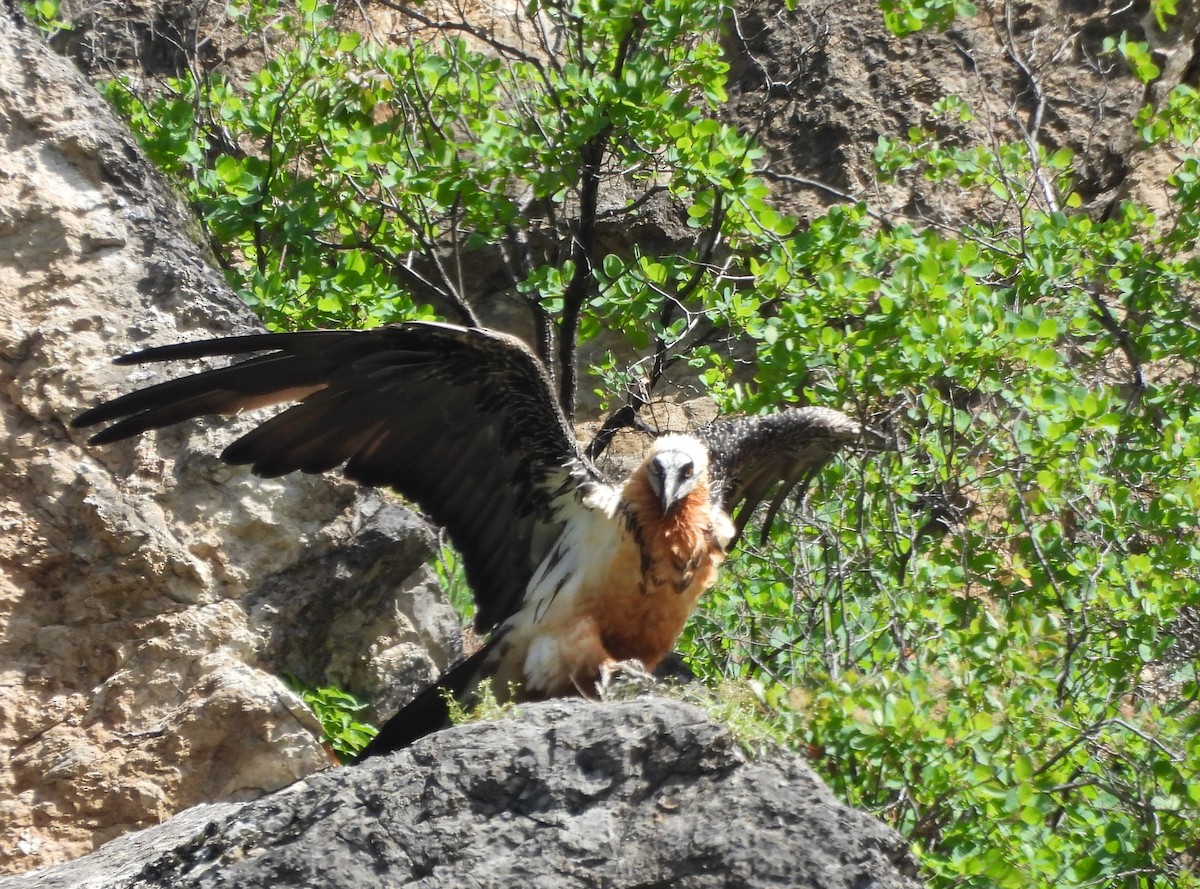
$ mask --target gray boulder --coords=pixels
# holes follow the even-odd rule
[[[903,837],[876,820],[842,805],[799,758],[780,753],[748,761],[731,734],[692,705],[644,697],[633,702],[597,704],[575,700],[526,705],[515,718],[465,725],[428,737],[397,754],[318,774],[254,802],[197,807],[157,827],[119,839],[80,860],[0,882],[0,889],[168,889],[379,886],[460,889],[464,887],[670,887],[680,889],[719,887],[810,887],[824,889],[914,889],[921,886]]]

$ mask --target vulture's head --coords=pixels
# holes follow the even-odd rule
[[[664,515],[668,514],[682,502],[699,484],[707,482],[709,460],[707,448],[696,438],[684,435],[669,435],[658,438],[654,443],[645,465],[650,486],[660,502]]]

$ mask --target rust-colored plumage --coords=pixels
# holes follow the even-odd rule
[[[712,503],[707,481],[702,481],[670,512],[665,514],[649,484],[644,465],[630,477],[621,490],[630,529],[636,529],[637,552],[630,546],[630,554],[640,557],[639,565],[628,564],[613,567],[639,582],[622,597],[601,597],[593,606],[607,614],[605,645],[614,658],[640,660],[651,672],[672,649],[700,596],[716,582],[719,567],[725,557],[725,547],[732,536],[732,527],[720,508]]]
[[[194,417],[295,402],[227,447],[221,458],[265,476],[334,469],[363,484],[390,486],[415,502],[443,527],[460,552],[477,602],[476,628],[490,635],[486,644],[386,724],[368,753],[394,749],[439,726],[447,717],[446,692],[465,699],[482,678],[492,676],[498,694],[533,698],[592,691],[605,671],[632,660],[651,670],[670,652],[700,596],[715,583],[720,565],[758,503],[770,498],[767,526],[790,489],[807,482],[842,445],[859,439],[862,427],[840,413],[820,408],[789,409],[767,417],[718,421],[687,436],[663,436],[629,478],[613,485],[584,457],[558,408],[546,372],[521,342],[500,333],[441,324],[409,323],[367,331],[325,331],[247,336],[154,348],[119,359],[124,364],[229,355],[243,358],[233,364],[134,391],[83,413],[74,424],[112,423],[90,441],[111,443]]]

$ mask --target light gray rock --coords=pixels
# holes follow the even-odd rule
[[[903,838],[879,822],[840,804],[799,758],[781,754],[748,762],[731,735],[692,705],[644,698],[628,703],[597,704],[574,700],[524,706],[514,719],[465,725],[426,738],[400,753],[318,775],[245,805],[187,812],[166,824],[117,841],[82,860],[0,883],[0,889],[83,889],[185,889],[380,886],[461,889],[465,887],[614,887],[846,889],[913,889],[920,886]]]
[[[67,423],[87,405],[158,378],[164,368],[114,368],[111,358],[139,346],[248,330],[255,320],[210,267],[189,233],[196,223],[143,159],[131,136],[70,62],[51,53],[36,36],[0,12],[0,871],[20,870],[86,853],[101,843],[203,801],[252,798],[329,765],[312,715],[277,676],[288,668],[315,682],[333,679],[391,705],[458,655],[461,643],[452,609],[435,593],[428,569],[429,532],[394,504],[362,499],[352,486],[331,478],[258,479],[220,463],[215,455],[247,422],[192,424],[117,446],[93,449]]]

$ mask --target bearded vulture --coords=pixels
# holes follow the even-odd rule
[[[396,749],[447,723],[447,695],[468,699],[482,678],[492,677],[496,695],[535,699],[595,690],[598,681],[628,662],[652,671],[672,649],[699,597],[715,583],[719,566],[759,503],[770,497],[763,538],[785,496],[815,474],[843,444],[861,440],[863,427],[838,411],[816,407],[791,408],[768,416],[719,420],[688,435],[669,434],[655,440],[642,464],[622,481],[610,482],[586,459],[554,398],[551,380],[541,362],[517,338],[484,329],[415,321],[364,331],[320,331],[247,335],[151,348],[115,359],[119,365],[236,355],[244,360],[131,392],[88,410],[73,421],[76,428],[112,422],[89,441],[103,445],[196,417],[294,403],[229,445],[220,456],[230,464],[248,464],[259,477],[326,472],[344,464],[344,476],[365,485],[391,487],[443,526],[460,555],[477,604],[476,627],[488,640],[386,724],[365,755]]]

